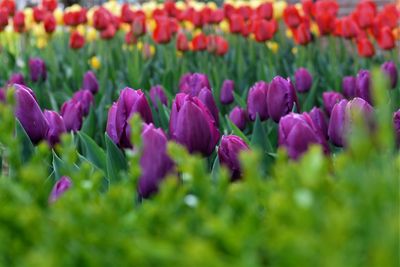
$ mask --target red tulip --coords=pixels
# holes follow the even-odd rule
[[[132,22],[132,30],[135,36],[138,37],[139,37],[145,34],[146,32],[146,17],[142,16],[137,16],[139,17],[135,17]]]
[[[316,1],[316,2],[312,7],[312,13],[315,17],[319,16],[323,14],[333,17],[336,17],[339,9],[339,6],[336,0],[325,0],[323,1]]]
[[[263,19],[270,20],[273,16],[273,8],[272,3],[263,3],[257,7],[256,12],[258,18]]]
[[[302,21],[302,19],[296,7],[292,5],[290,5],[286,7],[283,14],[284,21],[286,25],[290,28],[297,28],[300,24]]]
[[[207,36],[202,33],[200,33],[193,38],[192,42],[192,46],[194,51],[202,51],[207,49]]]
[[[331,15],[325,13],[323,14],[319,14],[316,18],[316,22],[317,24],[321,35],[327,35],[333,32],[335,28],[335,17]]]
[[[222,9],[218,9],[213,11],[212,11],[210,19],[211,24],[212,23],[220,23],[224,18],[224,13]]]
[[[276,21],[272,20],[273,21],[269,21],[262,19],[253,22],[253,29],[252,29],[255,36],[256,41],[260,42],[264,42],[271,39],[274,35],[277,29],[277,25]]]
[[[247,20],[252,16],[253,12],[252,8],[250,6],[246,6],[244,5],[239,7],[238,12],[245,20]]]
[[[39,23],[43,21],[46,14],[46,11],[40,7],[38,6],[33,8],[33,17],[35,22],[38,23]]]
[[[179,33],[178,33],[176,41],[176,49],[179,51],[184,52],[188,50],[189,50],[189,43],[187,38],[185,34],[181,32]]]
[[[121,10],[121,14],[120,17],[122,22],[127,23],[132,23],[135,17],[135,13],[134,11],[130,9],[130,7],[129,3],[124,3],[122,6]]]
[[[356,37],[359,30],[358,31],[358,27],[354,20],[350,17],[343,17],[341,21],[342,25],[341,26],[341,36],[348,39]]]
[[[69,42],[69,46],[73,49],[79,49],[83,47],[85,43],[85,38],[77,31],[75,31],[71,34]]]
[[[395,38],[390,28],[386,26],[380,30],[377,40],[379,47],[385,50],[389,50],[395,47],[396,46],[395,42]]]
[[[15,32],[22,33],[25,29],[25,16],[23,12],[21,11],[17,11],[14,16],[13,20],[13,24],[14,30]]]
[[[132,30],[128,32],[127,32],[125,36],[125,43],[129,45],[135,44],[137,43],[137,39],[134,34]]]
[[[302,5],[302,8],[305,15],[309,17],[312,17],[315,11],[314,2],[313,0],[303,0],[301,1]]]
[[[358,4],[354,13],[354,18],[360,27],[364,29],[372,26],[374,17],[375,17],[377,12],[377,8],[375,3],[371,1],[363,1],[359,3]]]
[[[109,24],[105,30],[101,31],[100,37],[103,39],[107,40],[111,39],[115,36],[116,32],[116,28],[113,24]]]
[[[64,13],[63,19],[65,24],[69,26],[73,26],[74,27],[87,22],[86,9],[82,9],[78,11],[72,11]]]
[[[311,33],[309,27],[307,27],[305,23],[301,23],[294,31],[293,33],[294,39],[297,44],[303,45],[307,45],[311,40]]]
[[[44,9],[50,12],[52,12],[56,9],[58,5],[57,0],[42,0],[42,5]]]
[[[95,28],[100,31],[104,30],[109,26],[113,19],[112,17],[113,15],[106,9],[102,7],[101,7],[95,11],[93,15],[93,23]]]
[[[156,27],[153,33],[153,38],[156,43],[161,43],[159,44],[168,43],[171,39],[172,35],[170,27],[170,23],[168,18],[158,18],[156,21]]]
[[[4,30],[4,29],[8,24],[8,13],[6,9],[4,8],[0,8],[0,31]]]
[[[241,15],[235,14],[233,14],[229,20],[230,32],[233,33],[241,33],[242,29],[243,28],[245,23],[244,19]]]
[[[14,0],[2,0],[0,3],[0,9],[3,8],[7,10],[7,14],[10,16],[14,15],[16,10],[16,5]]]
[[[53,15],[54,14],[48,13],[45,18],[43,22],[44,24],[45,31],[50,34],[54,32],[56,28],[56,21]]]
[[[357,47],[359,55],[363,57],[371,57],[373,56],[375,52],[373,44],[366,38],[361,38],[357,40]]]

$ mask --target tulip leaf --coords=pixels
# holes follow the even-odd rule
[[[246,106],[246,102],[244,101],[240,95],[235,92],[233,92],[234,96],[234,98],[237,104],[241,107],[245,108]]]
[[[212,181],[216,182],[219,176],[220,170],[220,168],[219,157],[217,156],[216,156],[213,163],[212,167],[211,174]]]
[[[92,139],[86,134],[82,132],[78,132],[78,135],[80,140],[82,144],[83,152],[84,155],[87,159],[89,161],[99,168],[105,172],[107,171],[106,162],[106,155],[104,151],[99,147],[93,139]]]
[[[53,167],[55,181],[59,180],[62,176],[62,168],[63,162],[57,155],[53,150],[53,159],[52,163]]]
[[[232,133],[238,136],[244,140],[247,144],[250,144],[250,142],[249,140],[243,132],[231,121],[227,115],[226,116],[226,120],[229,128],[231,129]]]
[[[304,104],[302,108],[303,111],[307,111],[311,110],[315,103],[315,99],[318,86],[319,79],[317,78],[314,82],[312,87],[307,96],[307,97],[303,103],[305,103]]]
[[[81,132],[83,132],[87,134],[89,136],[94,137],[96,129],[96,124],[95,111],[93,107],[91,107],[90,110],[89,114],[86,118],[83,123]]]
[[[111,182],[112,181],[118,181],[119,179],[119,174],[121,170],[125,170],[127,169],[127,165],[126,160],[122,152],[114,143],[110,138],[107,133],[105,133],[106,153],[106,157],[107,175]]]
[[[22,125],[19,120],[16,120],[16,135],[17,137],[20,141],[20,143],[22,146],[21,154],[22,162],[27,162],[30,158],[34,151],[34,147],[28,135],[24,129]]]
[[[263,150],[261,151],[265,152],[267,148],[266,140],[267,136],[266,135],[263,127],[258,114],[257,115],[254,125],[253,132],[251,140],[251,145],[253,148],[257,148]]]

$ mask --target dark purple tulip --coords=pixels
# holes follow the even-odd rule
[[[119,138],[117,133],[116,124],[116,120],[117,104],[115,101],[112,106],[110,108],[108,112],[108,116],[106,128],[106,131],[111,140],[116,144],[119,144]]]
[[[337,103],[344,99],[343,95],[337,92],[332,91],[328,91],[323,93],[322,96],[324,108],[329,117],[330,116],[333,108],[335,105]]]
[[[140,164],[142,172],[138,182],[138,189],[140,196],[147,198],[158,190],[158,186],[161,181],[173,167],[173,163],[167,154],[166,147],[167,149],[167,138],[161,128],[156,129],[153,124],[144,125],[141,137],[143,141],[143,151],[140,160]]]
[[[211,90],[207,89],[208,88],[203,88],[199,93],[198,97],[200,101],[204,102],[203,103],[209,110],[213,116],[214,119],[217,126],[218,128],[219,122],[219,111],[217,107],[212,93]]]
[[[269,86],[266,82],[262,81],[259,81],[254,84],[250,89],[248,93],[247,100],[247,111],[249,118],[251,121],[255,121],[258,113],[259,116],[261,121],[267,120],[269,117],[268,107],[267,102],[267,96],[269,88]]]
[[[45,81],[47,77],[47,71],[45,63],[42,59],[38,58],[31,58],[29,61],[29,67],[31,80],[34,82],[41,81]]]
[[[4,88],[0,88],[0,102],[5,102],[6,98],[6,92]]]
[[[372,117],[373,109],[371,105],[363,99],[357,97],[350,101],[343,100],[336,104],[333,108],[329,123],[328,132],[329,137],[332,143],[337,146],[342,147],[346,145],[346,137],[351,130],[352,114],[355,112],[360,112],[368,124],[372,125]]]
[[[15,114],[33,143],[35,144],[42,140],[46,137],[49,127],[47,122],[33,94],[32,90],[22,85],[14,84],[15,91],[16,97],[16,103]]]
[[[83,89],[91,91],[92,94],[96,94],[97,93],[99,89],[99,85],[96,77],[94,73],[95,72],[89,71],[87,72],[86,72],[83,79],[82,88]]]
[[[186,94],[181,93],[176,95],[175,101],[173,101],[169,127],[171,138],[175,140],[179,143],[186,146],[190,153],[199,152],[208,157],[213,151],[220,137],[220,134],[213,117],[207,107],[196,97],[192,97]]]
[[[72,182],[70,178],[66,176],[62,176],[55,184],[50,194],[49,199],[49,203],[53,203],[59,198],[72,186]]]
[[[222,136],[221,143],[218,149],[218,156],[220,164],[228,168],[231,172],[231,180],[235,180],[239,179],[241,175],[241,171],[239,159],[239,153],[242,151],[248,150],[249,146],[239,137],[234,135],[230,135],[226,136]]]
[[[360,70],[357,75],[356,82],[356,96],[361,98],[368,102],[370,104],[372,104],[371,99],[371,89],[370,72],[367,70]]]
[[[117,102],[117,107],[115,116],[115,120],[116,134],[117,132],[119,143],[116,143],[123,147],[127,148],[132,146],[130,140],[130,132],[129,121],[133,114],[136,113],[140,115],[142,119],[145,123],[149,123],[153,122],[152,113],[148,102],[146,98],[144,93],[140,90],[134,90],[127,87],[121,91],[121,92]],[[113,122],[107,122],[110,123],[115,123]]]
[[[351,99],[355,97],[356,95],[356,78],[352,76],[347,76],[342,79],[342,88],[343,94],[347,99]]]
[[[7,83],[9,85],[18,84],[25,85],[25,81],[23,75],[24,74],[18,73],[14,73],[14,75],[13,73]]]
[[[161,85],[158,85],[151,87],[149,94],[152,103],[156,110],[158,109],[158,102],[159,102],[163,105],[167,106],[168,104],[168,100],[163,87]]]
[[[232,80],[225,80],[223,83],[220,94],[220,100],[222,104],[227,105],[233,103],[234,99],[234,94],[233,96],[234,88],[234,81]]]
[[[391,87],[393,89],[396,87],[398,78],[398,73],[397,68],[393,61],[389,61],[382,64],[381,69],[387,76],[389,78]]]
[[[295,73],[295,81],[296,89],[299,93],[303,93],[307,92],[311,89],[313,80],[311,75],[309,71],[307,69],[303,68],[299,68]]]
[[[400,147],[400,109],[393,114],[393,122],[395,131],[395,135],[398,147],[399,145]]]
[[[290,113],[280,119],[279,124],[279,145],[284,147],[287,149],[289,157],[293,159],[298,159],[303,153],[307,151],[308,147],[313,144],[318,144],[322,146],[324,152],[328,154],[329,150],[326,139],[322,135],[320,131],[317,127],[313,122],[311,118],[307,113],[299,114],[294,113]]]
[[[237,107],[233,108],[229,115],[229,119],[241,130],[243,131],[245,129],[247,120],[247,115],[245,110],[241,108],[236,106]]]
[[[315,107],[308,113],[312,120],[317,129],[318,128],[325,138],[326,139],[328,139],[328,127],[326,118],[323,112],[320,108]]]
[[[80,90],[76,92],[75,92],[72,98],[74,101],[78,102],[82,105],[83,115],[86,116],[89,114],[90,108],[94,103],[94,99],[92,94],[91,91],[87,90]]]
[[[61,134],[66,132],[66,129],[63,118],[56,112],[55,111],[45,110],[44,115],[48,123],[49,127],[49,129],[47,133],[46,139],[51,146],[53,146],[58,143],[59,143]]]
[[[204,88],[209,88],[207,89],[211,90],[211,88],[207,75],[201,73],[197,73],[191,74],[192,73],[188,73],[184,75],[181,78],[179,85],[180,92],[188,94],[191,96],[198,96],[200,90]]]
[[[82,126],[83,116],[83,109],[81,103],[71,99],[63,104],[61,110],[61,116],[63,117],[65,125],[67,131],[71,131],[76,132],[80,130]]]
[[[285,115],[292,111],[295,103],[299,111],[299,106],[297,100],[297,96],[293,85],[290,79],[285,79],[277,75],[270,83],[267,98],[267,103],[268,107],[269,115],[275,122],[279,122],[280,118]]]

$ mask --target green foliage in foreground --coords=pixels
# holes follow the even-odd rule
[[[35,148],[27,146],[21,131],[14,133],[15,123],[11,106],[0,106],[0,139],[3,163],[0,185],[0,266],[247,266],[399,266],[399,194],[400,156],[395,150],[387,100],[383,91],[376,95],[377,120],[376,131],[371,134],[361,125],[353,132],[348,150],[329,157],[324,156],[318,147],[314,147],[298,162],[289,161],[283,151],[279,151],[269,176],[265,178],[261,171],[263,157],[255,151],[242,155],[244,174],[242,182],[229,183],[227,171],[214,169],[212,174],[207,173],[206,162],[199,157],[188,155],[185,149],[170,143],[169,150],[177,165],[178,177],[171,176],[165,180],[158,195],[149,200],[139,201],[136,194],[136,179],[141,174],[137,164],[140,153],[139,129],[133,128],[133,140],[138,150],[128,154],[128,167],[119,180],[112,180],[107,184],[101,169],[96,166],[95,160],[78,155],[74,141],[82,137],[66,136],[56,155],[43,144]],[[47,199],[54,181],[60,175],[70,175],[74,186],[53,205],[48,205]],[[24,153],[33,153],[28,160],[21,157]]]

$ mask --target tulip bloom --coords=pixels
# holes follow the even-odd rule
[[[25,81],[22,73],[14,73],[14,75],[13,73],[7,83],[9,85],[17,84],[24,85],[25,85]]]
[[[95,72],[89,71],[87,72],[86,72],[84,76],[82,85],[82,89],[87,90],[89,90],[92,94],[96,94],[97,93],[99,89],[99,85],[96,77],[94,73]]]
[[[62,176],[55,184],[50,194],[49,199],[49,203],[53,203],[58,199],[72,186],[72,182],[70,178],[66,176]]]
[[[298,27],[293,30],[293,33],[294,39],[297,44],[303,45],[307,45],[312,39],[312,37],[309,26],[305,23],[301,23]]]
[[[262,19],[269,20],[273,17],[273,7],[272,3],[263,3],[259,5],[256,10],[257,17]]]
[[[391,88],[393,89],[396,87],[398,79],[398,73],[397,68],[393,61],[387,61],[381,65],[381,69],[382,71],[388,78],[389,79]]]
[[[295,73],[295,83],[297,91],[300,93],[308,92],[311,89],[312,85],[312,77],[310,73],[307,69],[303,68],[299,68]]]
[[[232,80],[225,80],[223,83],[221,90],[220,96],[220,100],[222,104],[226,105],[230,104],[234,101],[234,97],[233,93],[234,89],[234,81]]]
[[[322,93],[322,96],[324,108],[328,116],[330,116],[333,108],[337,103],[344,99],[343,95],[337,92],[330,91]]]
[[[51,146],[53,146],[58,143],[59,143],[61,134],[65,133],[66,129],[63,118],[56,112],[55,111],[45,110],[44,115],[48,123],[49,127],[49,129],[46,136],[46,139]]]
[[[83,118],[83,109],[81,103],[71,99],[63,104],[61,110],[61,116],[63,117],[65,125],[67,131],[71,131],[76,132],[80,130],[82,126]]]
[[[375,50],[373,45],[369,40],[368,38],[361,38],[357,40],[357,44],[358,54],[363,57],[371,57],[375,54]]]
[[[355,97],[356,95],[356,78],[352,76],[347,76],[342,78],[342,88],[343,94],[347,99],[351,99]]]
[[[179,88],[180,92],[188,94],[192,96],[198,96],[198,93],[199,95],[201,89],[206,88],[210,89],[211,91],[211,88],[207,75],[201,73],[197,73],[191,74],[192,73],[187,73],[181,77],[179,84]]]
[[[359,26],[364,29],[371,27],[373,23],[373,18],[376,16],[377,10],[376,4],[372,1],[365,1],[357,3],[356,12],[355,10],[354,16]]]
[[[323,112],[320,108],[315,107],[308,113],[314,124],[320,131],[327,140],[328,138],[328,127],[326,118]]]
[[[71,35],[69,40],[69,44],[70,48],[78,50],[76,49],[78,49],[82,48],[85,44],[85,40],[84,36],[81,35],[78,31],[74,31]]]
[[[189,95],[180,93],[176,95],[175,101],[173,101],[169,127],[171,138],[175,140],[179,143],[186,146],[190,153],[198,152],[208,157],[214,150],[215,146],[220,138],[220,134],[213,117],[207,107],[196,97],[192,97]]]
[[[6,9],[2,8],[0,8],[0,32],[3,31],[8,24],[8,13]]]
[[[261,121],[267,120],[269,117],[267,98],[267,95],[269,90],[269,86],[266,82],[262,81],[258,81],[260,82],[255,83],[250,89],[248,93],[247,100],[247,112],[251,121],[255,121],[257,116],[257,113],[260,118]]]
[[[295,103],[298,110],[299,108],[297,97],[294,87],[290,80],[291,79],[285,79],[277,75],[270,83],[267,98],[267,103],[268,107],[269,115],[275,122],[279,122],[280,118],[285,115],[292,111]]]
[[[230,170],[231,174],[231,180],[236,180],[240,178],[241,174],[241,169],[239,159],[239,155],[241,151],[249,150],[249,147],[240,137],[233,135],[222,136],[220,145],[218,148],[218,158],[221,165],[226,167]]]
[[[391,29],[389,27],[385,26],[386,27],[381,28],[377,40],[379,47],[385,50],[389,50],[393,49],[396,45],[396,41]]]
[[[178,33],[176,41],[176,48],[178,51],[185,52],[189,50],[189,43],[187,38],[185,34],[183,33]]]
[[[80,103],[82,107],[83,116],[87,116],[90,110],[91,105],[95,104],[94,103],[94,99],[92,94],[91,91],[87,90],[80,90],[76,92],[75,92],[72,98],[72,100],[73,100]]]
[[[32,90],[22,85],[14,84],[16,101],[15,114],[17,118],[20,122],[30,139],[35,144],[42,140],[46,137],[49,127],[45,117],[38,104],[35,98],[34,94]]]
[[[159,103],[166,106],[168,105],[168,99],[165,93],[164,89],[161,85],[158,85],[151,87],[149,94],[150,98],[155,109],[158,109],[158,103]]]
[[[194,51],[203,51],[207,49],[207,38],[205,34],[201,33],[197,35],[192,39],[192,46]]]
[[[302,19],[297,9],[294,5],[290,5],[286,7],[283,13],[283,16],[285,24],[290,28],[297,28],[300,24],[302,21]]]
[[[367,70],[360,70],[357,75],[356,80],[356,96],[361,98],[368,102],[370,104],[372,104],[371,95],[371,88],[370,90],[371,85],[370,72]]]
[[[274,35],[277,30],[277,25],[276,21],[269,21],[262,19],[258,19],[260,20],[255,20],[252,25],[252,32],[254,33],[255,39],[258,42],[264,42],[273,38]]]
[[[166,150],[168,141],[166,136],[161,128],[155,128],[153,124],[144,125],[144,127],[141,135],[143,142],[143,151],[140,159],[141,175],[138,182],[138,191],[141,197],[147,198],[158,190],[158,186],[161,181],[173,167],[173,163],[167,154]]]
[[[216,124],[217,128],[219,124],[219,111],[217,107],[212,93],[211,90],[207,89],[208,88],[203,88],[200,92],[198,96],[198,98],[208,109],[212,115]]]
[[[156,19],[156,27],[153,32],[153,38],[156,43],[158,43],[162,44],[167,43],[171,40],[172,34],[172,32],[169,19],[168,18],[160,17]]]
[[[13,19],[13,25],[14,31],[20,33],[24,32],[25,28],[25,16],[23,12],[21,11],[17,11],[14,16]]]
[[[287,149],[289,157],[293,159],[298,159],[303,153],[307,151],[309,146],[313,144],[318,144],[322,146],[324,152],[327,153],[329,152],[329,148],[326,140],[311,118],[307,113],[299,114],[293,113],[289,113],[281,118],[279,122],[279,127],[278,140],[279,146],[285,147]]]
[[[393,114],[393,122],[394,126],[395,134],[396,141],[398,146],[400,146],[400,109]]]
[[[29,67],[31,80],[34,82],[41,81],[45,81],[47,78],[47,71],[45,63],[42,59],[38,58],[31,58],[29,61]]]
[[[241,130],[243,131],[245,129],[247,120],[247,115],[245,110],[237,106],[238,107],[233,108],[229,115],[229,119]]]
[[[56,20],[53,14],[50,13],[45,16],[43,23],[46,33],[51,34],[55,31],[57,25]]]

